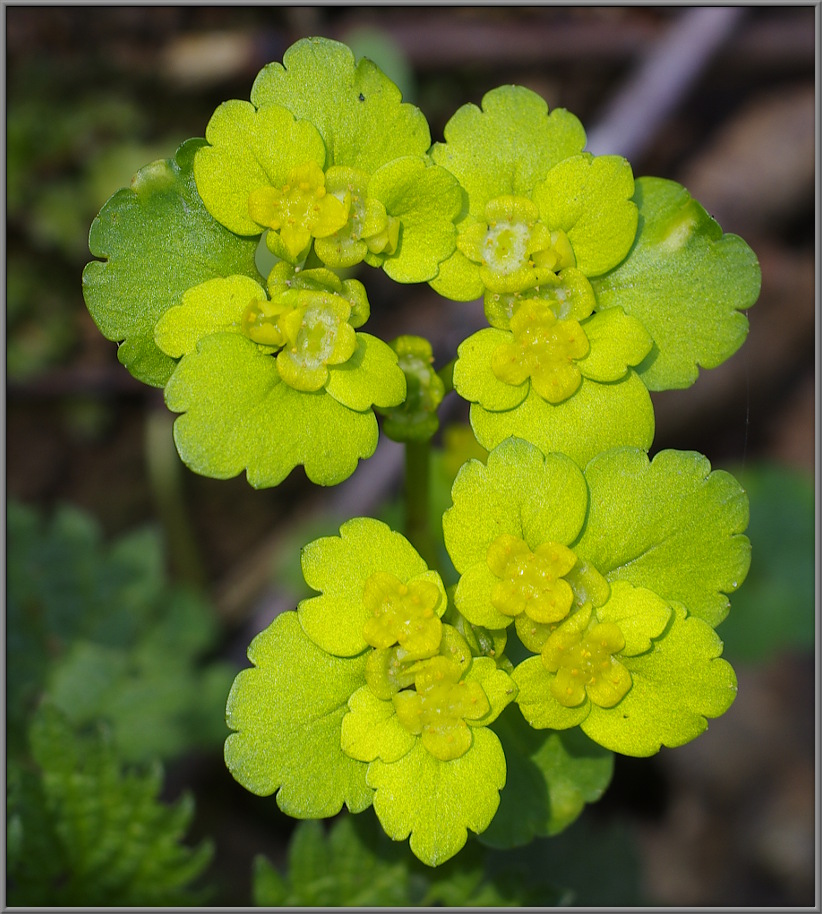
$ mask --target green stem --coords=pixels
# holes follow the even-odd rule
[[[437,552],[431,532],[430,521],[430,439],[422,442],[405,442],[406,459],[405,488],[405,528],[406,536],[432,570],[437,568]]]

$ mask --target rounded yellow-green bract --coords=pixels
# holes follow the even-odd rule
[[[217,221],[239,235],[260,235],[265,227],[249,216],[249,196],[261,187],[279,187],[288,181],[289,174],[295,168],[312,163],[320,168],[324,167],[326,156],[325,144],[316,128],[307,120],[296,120],[293,114],[283,107],[269,106],[258,110],[248,102],[234,100],[223,103],[215,112],[206,128],[206,139],[210,145],[198,150],[194,160],[194,176],[199,194],[208,210]]]
[[[298,607],[299,618],[304,630],[313,641],[325,650],[341,656],[354,656],[373,646],[367,639],[364,628],[373,615],[366,602],[366,590],[373,575],[387,573],[402,585],[417,585],[427,593],[434,587],[437,596],[431,609],[437,620],[444,613],[447,603],[444,585],[438,573],[430,570],[408,540],[382,522],[371,518],[354,518],[341,526],[339,536],[324,537],[309,544],[302,550],[302,570],[306,583],[320,595],[302,600]]]

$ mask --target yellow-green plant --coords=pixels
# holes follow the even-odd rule
[[[714,629],[749,569],[748,498],[735,479],[692,451],[649,454],[655,433],[651,391],[686,387],[740,348],[761,281],[756,257],[742,239],[726,234],[684,188],[668,180],[635,177],[625,158],[590,155],[579,119],[522,87],[503,86],[457,111],[433,145],[425,117],[374,64],[333,40],[300,40],[256,77],[249,100],[228,100],[215,111],[201,139],[188,140],[172,159],[149,164],[105,205],[92,227],[83,289],[90,312],[132,375],[164,389],[180,457],[196,472],[224,479],[244,472],[253,487],[277,485],[298,465],[315,484],[336,485],[375,451],[381,415],[384,433],[408,445],[410,466],[424,466],[442,398],[449,388],[471,403],[471,425],[488,461],[468,460],[457,475],[442,526],[449,564],[430,547],[430,532],[411,524],[403,536],[374,518],[354,518],[302,550],[304,580],[315,593],[256,636],[229,696],[226,763],[237,781],[299,819],[373,808],[386,833],[433,867],[456,855],[472,831],[494,846],[513,846],[566,828],[607,787],[614,752],[643,757],[692,740],[733,702],[737,682]],[[387,342],[362,330],[370,315],[366,268],[379,269],[397,283],[427,283],[444,301],[482,299],[489,326],[463,340],[452,362],[435,372],[430,342],[415,336]],[[426,504],[425,472],[410,473],[408,501]]]

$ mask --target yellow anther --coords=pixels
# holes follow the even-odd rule
[[[587,698],[601,707],[611,707],[618,703],[631,687],[631,675],[615,656],[626,646],[620,628],[614,622],[596,623],[590,603],[572,615],[549,636],[542,649],[543,662],[548,671],[556,674],[551,685],[552,694],[561,703],[574,708]]]
[[[523,540],[504,533],[489,546],[486,558],[489,569],[501,580],[492,589],[491,602],[499,611],[509,616],[517,616],[524,613],[534,621],[541,623],[556,622],[567,616],[573,601],[573,590],[563,578],[576,563],[576,555],[563,545],[549,542],[540,545],[533,552]]]
[[[407,657],[417,659],[432,656],[438,651],[442,635],[442,625],[435,611],[441,600],[439,588],[430,580],[413,580],[408,584],[403,583],[391,573],[376,572],[366,582],[362,601],[371,614],[363,629],[363,636],[368,643],[377,648],[387,648],[398,643],[407,653]]]
[[[574,393],[581,383],[581,373],[575,362],[587,355],[590,347],[584,331],[578,322],[572,319],[558,319],[547,300],[527,299],[520,304],[510,321],[511,341],[502,344],[492,353],[491,366],[496,377],[503,382],[517,386],[529,379],[534,390],[544,399],[552,403],[562,402]]]

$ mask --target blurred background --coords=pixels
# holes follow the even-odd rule
[[[389,441],[346,483],[332,491],[316,490],[298,470],[275,490],[253,491],[243,477],[221,482],[192,475],[177,459],[162,393],[132,380],[87,314],[80,289],[90,223],[108,197],[152,159],[169,157],[188,137],[201,136],[215,107],[228,98],[247,99],[256,72],[302,36],[320,35],[345,41],[380,65],[427,116],[435,142],[455,109],[503,83],[523,84],[583,120],[592,152],[626,154],[636,173],[682,182],[727,231],[742,235],[761,259],[763,282],[744,348],[721,367],[703,372],[693,389],[656,395],[656,446],[698,450],[739,477],[751,493],[753,569],[719,632],[739,676],[740,691],[733,708],[692,745],[645,760],[618,759],[611,788],[583,814],[604,827],[619,819],[636,851],[636,891],[648,904],[685,906],[814,904],[817,819],[814,575],[816,148],[815,7],[704,7],[7,7],[6,467],[8,500],[26,508],[9,526],[8,579],[22,590],[63,562],[66,576],[52,585],[53,603],[77,570],[73,551],[55,545],[69,528],[77,554],[106,552],[135,530],[148,530],[155,578],[199,594],[206,636],[190,647],[191,674],[212,684],[188,700],[212,703],[193,712],[180,697],[195,679],[173,688],[192,738],[152,742],[134,734],[122,757],[138,761],[151,749],[165,763],[164,798],[190,792],[196,803],[189,841],[211,840],[216,851],[204,879],[217,886],[214,904],[251,904],[252,860],[258,853],[281,865],[292,826],[270,799],[255,798],[234,783],[221,762],[224,696],[253,636],[301,597],[299,546],[353,514],[381,512],[397,492],[401,454]],[[401,287],[370,271],[371,331],[388,339],[409,331],[430,337],[439,366],[452,358],[456,343],[483,323],[481,303],[445,303],[426,287]],[[28,684],[31,702],[44,689],[80,720],[79,685],[97,660],[79,650],[71,623],[28,640],[50,637],[52,666]],[[163,706],[155,688],[153,709],[133,724],[154,734]],[[465,422],[468,412],[452,395],[446,403],[448,422]],[[86,697],[85,717],[121,714]],[[628,901],[603,885],[599,904],[618,905]],[[213,710],[218,726],[194,726]],[[99,636],[85,629],[85,647]]]

